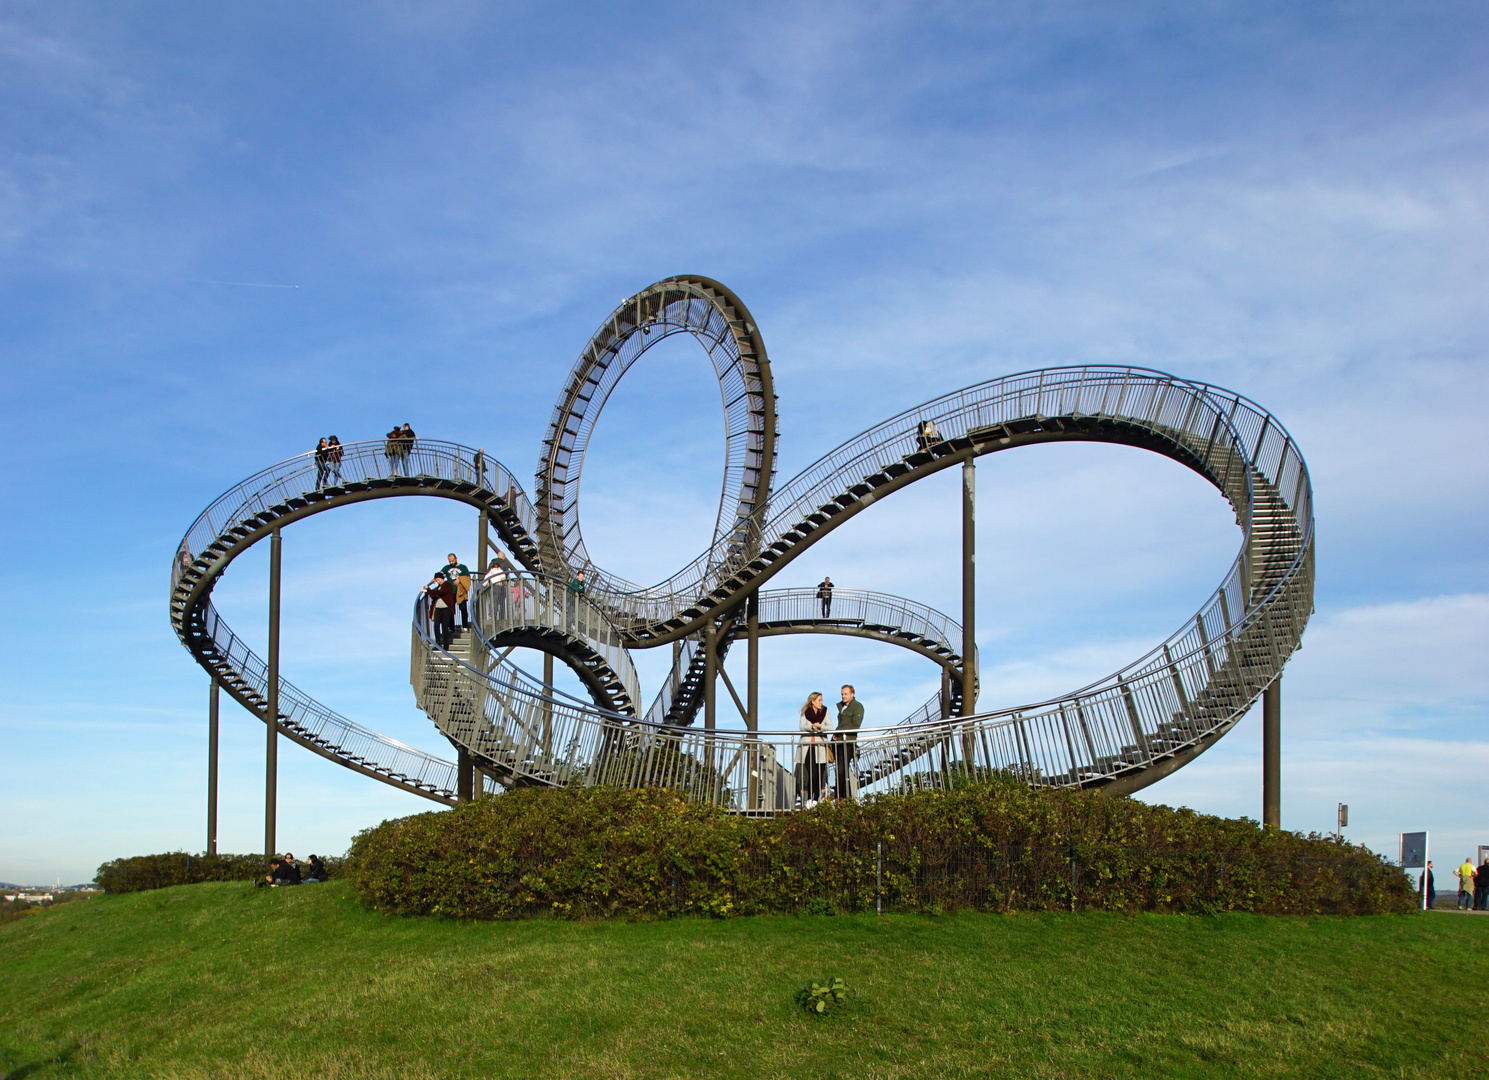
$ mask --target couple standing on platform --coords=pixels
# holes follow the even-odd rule
[[[797,780],[803,808],[809,809],[824,797],[830,763],[836,766],[834,797],[838,799],[853,798],[857,795],[857,778],[854,766],[857,731],[863,724],[864,710],[851,684],[841,686],[841,700],[837,705],[837,716],[835,721],[829,715],[820,692],[813,692],[800,711],[799,726],[803,734],[799,742],[796,755]]]

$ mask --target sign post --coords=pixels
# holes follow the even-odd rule
[[[1338,803],[1337,830],[1338,841],[1342,843],[1342,835],[1344,830],[1348,825],[1348,804]]]
[[[1401,868],[1406,869],[1422,869],[1421,895],[1423,911],[1427,906],[1427,893],[1428,833],[1425,831],[1413,833],[1401,833]]]

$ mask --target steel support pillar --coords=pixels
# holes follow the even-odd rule
[[[704,687],[704,728],[709,731],[714,730],[716,721],[717,640],[716,628],[711,621],[705,629],[703,641],[705,652]]]
[[[478,539],[478,581],[483,578],[488,568],[489,524],[489,511],[483,509],[479,516]]]
[[[751,593],[747,601],[747,689],[746,728],[751,733],[758,732],[758,645],[759,641],[758,590]],[[751,742],[748,762],[747,808],[753,810],[761,806],[763,790],[762,763],[759,744]]]
[[[543,656],[543,691],[545,698],[543,709],[544,718],[542,740],[545,751],[551,752],[553,705],[552,701],[554,673],[554,663],[552,654],[545,652]]]
[[[469,752],[464,746],[457,746],[457,802],[464,803],[471,801],[473,797],[473,768]]]
[[[218,809],[219,718],[220,680],[215,674],[211,679],[209,706],[208,768],[207,783],[207,826],[206,853],[210,855],[217,853]]]
[[[759,636],[758,613],[758,591],[750,594],[747,603],[747,714],[746,719],[747,729],[752,732],[758,731],[758,654]]]
[[[970,456],[963,462],[962,539],[963,556],[962,561],[962,691],[961,716],[971,716],[975,710],[975,679],[973,661],[976,652],[975,637],[975,460]]]
[[[1280,737],[1280,688],[1280,675],[1263,691],[1263,826],[1280,830],[1280,772],[1281,760]]]
[[[266,758],[265,851],[266,860],[272,859],[276,852],[277,793],[277,743],[279,708],[280,587],[281,583],[282,541],[281,530],[276,527],[271,534],[269,580],[269,617],[267,657]]]

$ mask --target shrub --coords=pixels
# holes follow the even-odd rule
[[[260,855],[170,853],[120,858],[99,866],[95,882],[108,893],[125,893],[211,881],[257,881],[267,873],[267,861]],[[327,877],[333,879],[345,875],[345,857],[323,857],[327,868]]]
[[[995,778],[959,789],[884,796],[771,818],[748,818],[686,801],[678,792],[654,789],[578,788],[520,790],[453,808],[385,822],[354,839],[349,874],[361,900],[371,908],[394,913],[483,918],[711,915],[853,911],[1062,910],[1359,914],[1413,909],[1413,893],[1405,876],[1368,850],[1312,835],[1263,830],[1254,821],[1213,817],[1091,792],[1036,790],[1014,780]]]
[[[849,990],[841,978],[835,977],[819,983],[814,981],[805,985],[797,991],[794,1000],[798,1007],[814,1018],[822,1018],[846,1005]]]

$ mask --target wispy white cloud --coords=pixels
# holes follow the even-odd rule
[[[3,536],[5,596],[32,597],[35,570],[85,551],[94,663],[79,673],[23,607],[1,632],[0,669],[18,726],[16,775],[58,783],[73,749],[34,733],[52,685],[70,687],[58,732],[95,713],[158,766],[160,783],[148,799],[97,759],[94,819],[149,821],[107,833],[112,850],[193,843],[201,751],[164,732],[201,708],[206,686],[164,624],[163,570],[185,525],[218,490],[328,433],[375,438],[394,419],[476,444],[528,476],[564,371],[620,296],[671,272],[708,272],[740,291],[763,327],[782,397],[782,475],[885,416],[954,387],[1034,365],[1137,362],[1234,387],[1277,412],[1311,461],[1319,516],[1319,613],[1285,681],[1292,752],[1329,786],[1370,774],[1386,837],[1420,790],[1477,758],[1485,559],[1486,244],[1484,14],[1471,6],[1330,13],[1132,5],[776,5],[697,20],[689,9],[586,9],[564,19],[521,5],[378,6],[353,18],[328,10],[202,11],[185,20],[59,3],[0,19],[6,90],[0,152],[0,267],[13,455],[0,495],[27,523]],[[990,706],[1056,694],[1137,656],[1183,623],[1225,573],[1239,537],[1216,493],[1170,463],[1093,446],[996,456],[980,464],[979,629]],[[434,503],[361,510],[295,525],[286,541],[286,675],[339,710],[423,746],[439,742],[406,687],[407,610],[431,560],[472,547],[472,514]],[[700,356],[649,356],[603,418],[586,475],[584,530],[600,560],[647,582],[693,556],[711,528],[718,491],[717,404]],[[956,486],[948,476],[888,499],[801,558],[780,584],[833,578],[958,609]],[[773,715],[793,716],[802,691],[851,676],[884,715],[918,704],[935,686],[932,666],[899,651],[822,639],[769,647],[765,692]],[[311,758],[285,821],[350,830],[409,802]],[[1229,813],[1254,809],[1251,721],[1159,789]],[[264,552],[254,551],[221,584],[217,599],[233,626],[262,648]],[[42,865],[91,830],[77,821],[0,850],[0,864]],[[254,846],[254,765],[243,756],[226,779],[243,848]],[[191,283],[201,278],[301,283],[299,290],[234,290]],[[81,505],[57,477],[102,481]],[[653,687],[666,659],[650,652],[637,661]],[[143,711],[136,721],[105,707],[121,697]]]

